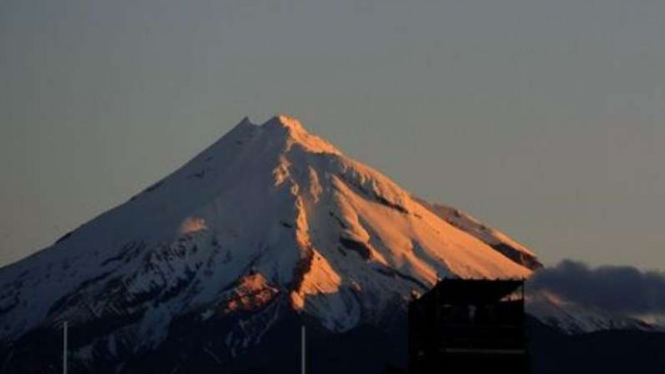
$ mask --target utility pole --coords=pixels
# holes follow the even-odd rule
[[[302,325],[301,330],[301,374],[306,374],[306,330],[304,325]]]
[[[68,366],[67,368],[68,362],[68,330],[68,323],[66,320],[63,325],[63,374],[67,374]]]

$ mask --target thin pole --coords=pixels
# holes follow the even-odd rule
[[[306,330],[304,324],[301,328],[301,370],[302,374],[306,374]]]
[[[67,353],[68,349],[68,323],[69,322],[65,321],[63,327],[63,336],[64,334],[63,341],[63,374],[67,374],[68,367],[68,357]]]

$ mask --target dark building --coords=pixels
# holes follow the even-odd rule
[[[524,308],[524,280],[479,280],[443,279],[431,291],[418,298],[414,298],[409,307],[409,374],[426,373],[529,373],[529,361],[524,330],[525,319]]]

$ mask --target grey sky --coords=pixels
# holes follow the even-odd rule
[[[0,264],[10,263],[49,244],[69,230],[120,203],[190,159],[246,116],[258,123],[279,112],[296,116],[312,131],[333,142],[346,153],[381,170],[413,193],[459,207],[532,247],[548,265],[567,257],[598,264],[627,264],[665,270],[665,14],[665,1],[501,0],[408,2],[402,1],[283,1],[69,0],[53,1],[5,0],[0,3],[0,239]]]

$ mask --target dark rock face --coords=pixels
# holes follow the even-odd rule
[[[341,245],[346,249],[353,251],[357,253],[365,260],[369,260],[371,256],[371,251],[366,244],[352,239],[344,238],[339,239]]]
[[[507,244],[503,243],[496,244],[491,244],[490,246],[499,252],[513,261],[526,267],[531,270],[535,270],[539,269],[543,267],[543,265],[536,257],[530,256],[522,252]]]

